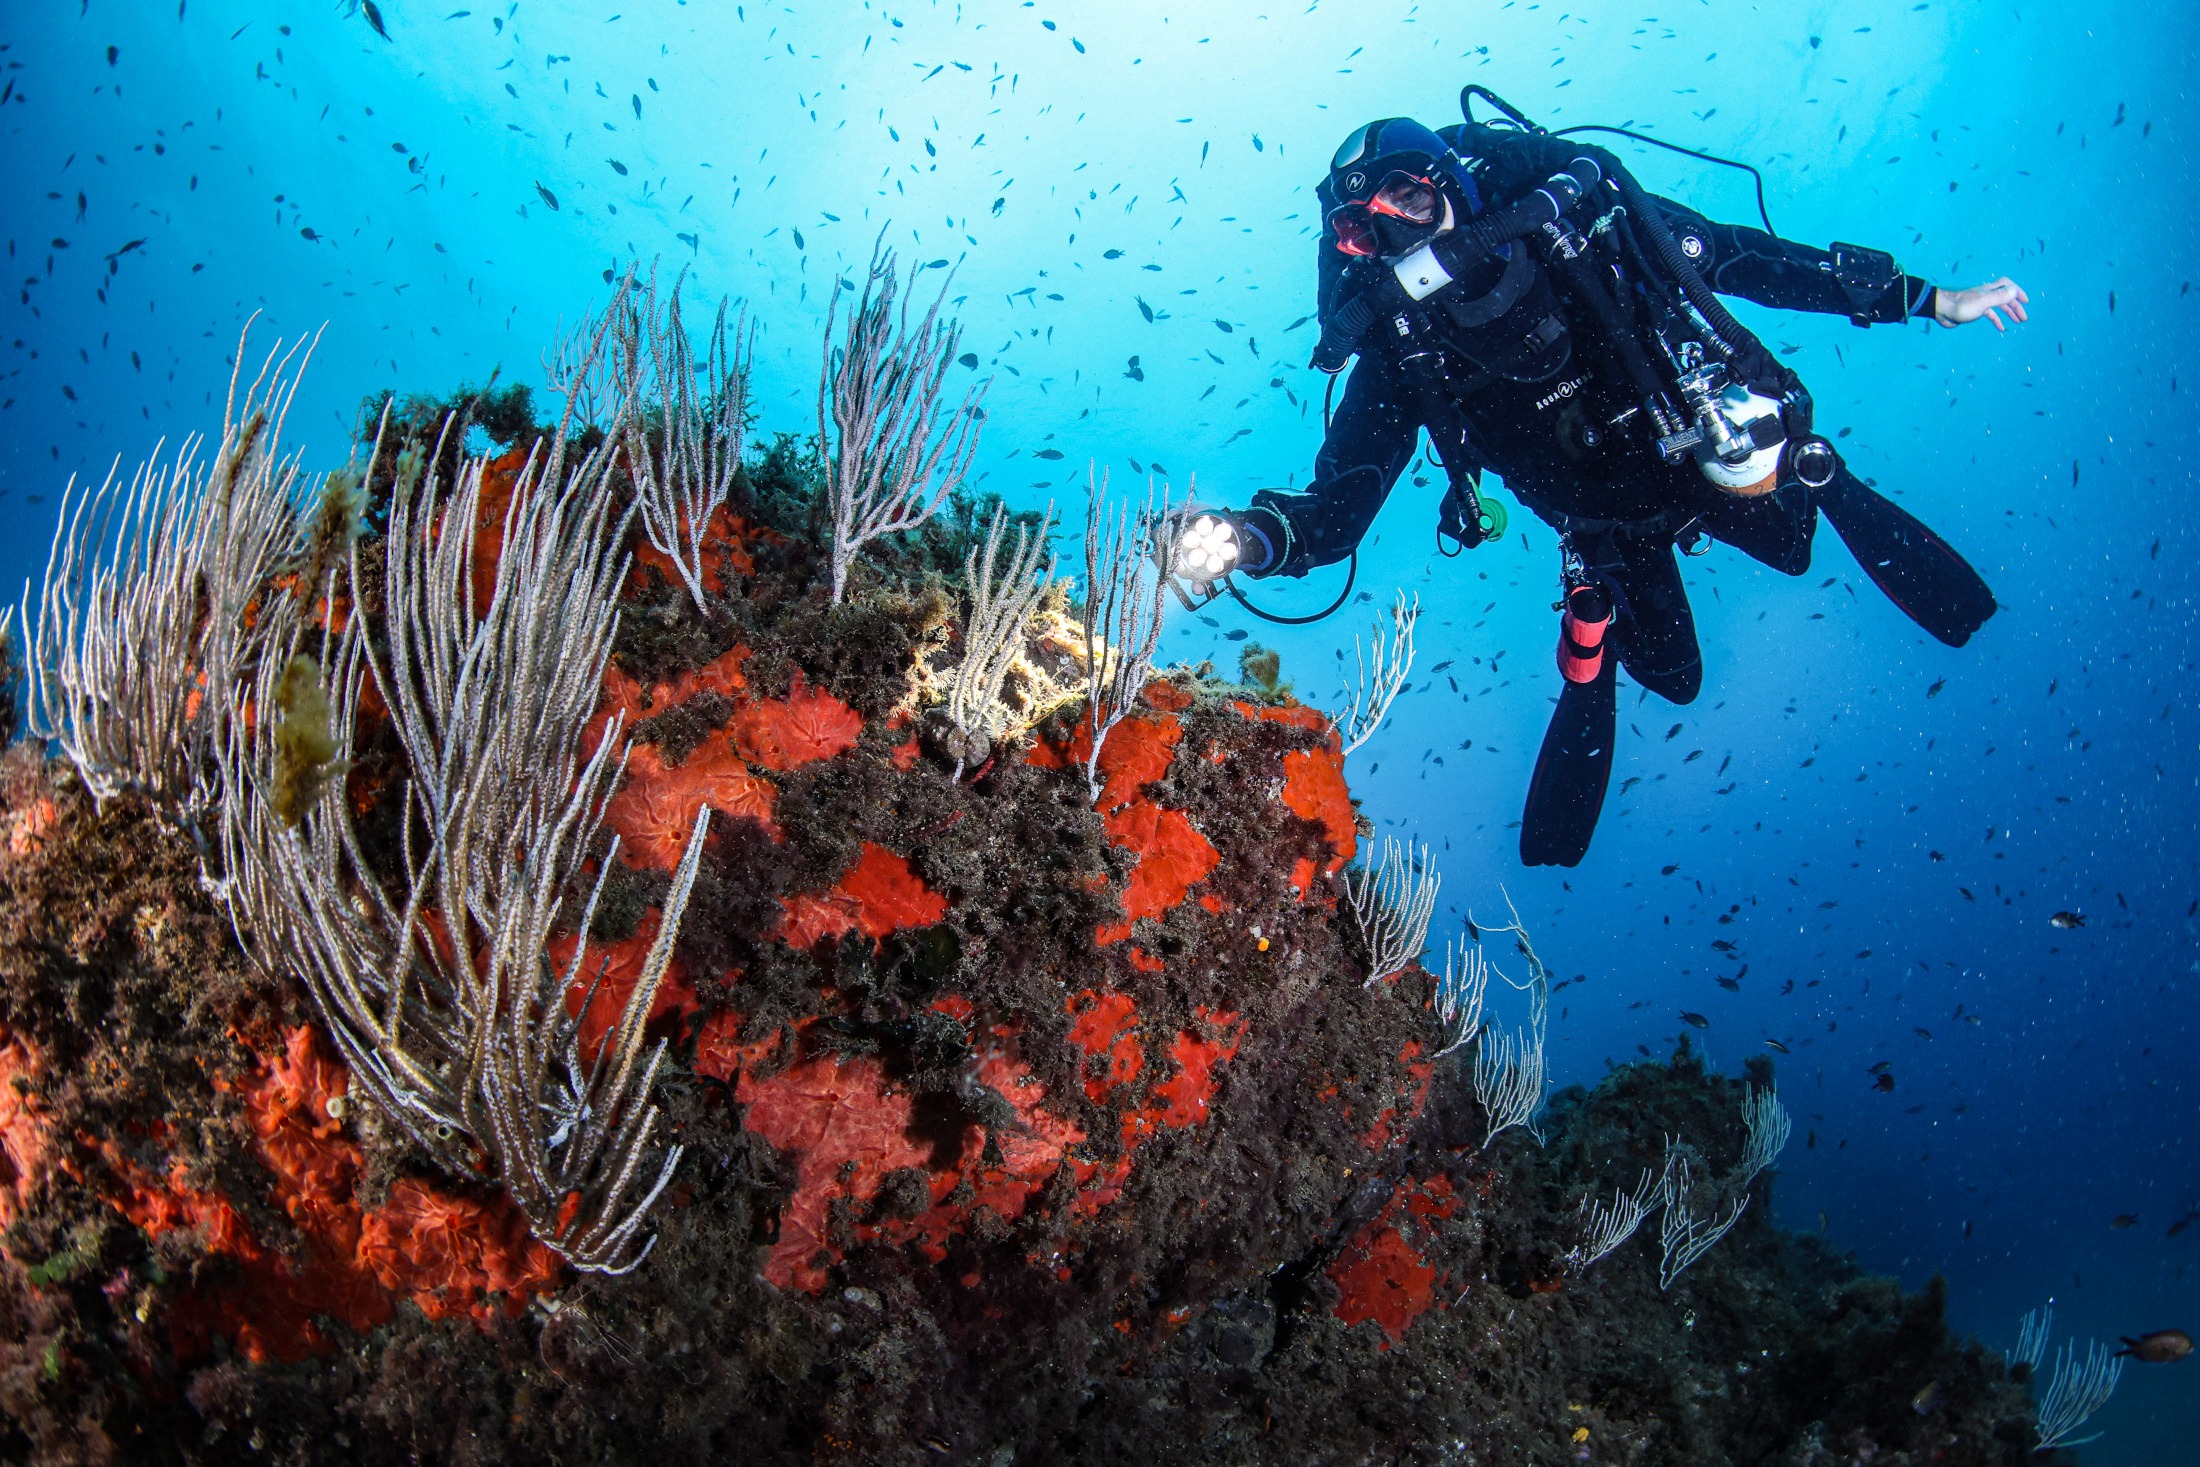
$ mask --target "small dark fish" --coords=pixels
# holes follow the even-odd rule
[[[1763,1041],[1767,1047],[1782,1055],[1791,1053],[1787,1046],[1780,1041],[1769,1038]]]
[[[386,40],[390,38],[380,11],[373,0],[360,0],[360,10],[376,33]]]
[[[806,250],[806,244],[799,230],[790,227],[790,233],[799,251],[800,250]]]
[[[1929,1382],[1911,1398],[1911,1409],[1921,1417],[1931,1415],[1940,1405],[1941,1389],[1937,1380]]]
[[[2135,1339],[2131,1337],[2119,1337],[2126,1348],[2117,1352],[2118,1356],[2127,1356],[2145,1363],[2169,1363],[2186,1358],[2193,1352],[2193,1342],[2188,1332],[2178,1329],[2166,1329],[2149,1333]]]
[[[312,227],[301,227],[300,232],[301,237],[310,242],[318,242],[320,237]]]
[[[1877,1091],[1884,1093],[1890,1093],[1894,1091],[1896,1082],[1891,1072],[1878,1074],[1874,1082],[1873,1088]]]
[[[1721,976],[1715,979],[1718,985],[1729,991],[1736,992],[1740,991],[1740,983],[1733,978]]]
[[[1707,1017],[1699,1013],[1687,1011],[1680,1011],[1679,1018],[1684,1022],[1699,1029],[1707,1029],[1710,1022]]]
[[[1935,680],[1928,688],[1926,694],[1928,698],[1937,696],[1946,686],[1947,680],[1944,676]]]
[[[979,364],[979,358],[975,352],[965,352],[957,358],[958,364],[968,369],[975,370]]]
[[[2179,1235],[2192,1225],[2196,1221],[2200,1221],[2200,1205],[2197,1205],[2183,1217],[2171,1224],[2166,1231],[2166,1236],[2175,1237]]]
[[[1064,458],[1063,452],[1059,449],[1047,448],[1035,452],[1033,456],[1038,459],[1049,460],[1060,460]]]
[[[1151,324],[1155,319],[1154,309],[1140,297],[1133,297],[1144,319]]]
[[[2126,1213],[2117,1215],[2111,1219],[2109,1225],[2112,1230],[2120,1231],[2128,1229],[2136,1225],[2139,1220],[2138,1214]]]
[[[1104,251],[1103,259],[1111,260],[1121,258],[1125,252],[1122,249],[1117,248]]]
[[[2070,930],[2084,927],[2087,919],[2080,913],[2069,911],[2058,911],[2049,918],[2051,926],[2061,930]]]
[[[1234,642],[1246,640],[1249,634],[1245,629],[1235,628],[1224,633],[1225,640]]]
[[[113,260],[136,250],[146,243],[146,239],[142,237],[125,243],[105,258]]]
[[[676,234],[676,239],[688,245],[692,252],[699,252],[699,234],[683,232]]]
[[[609,165],[620,177],[628,176],[629,171],[626,165],[618,159],[606,159]]]
[[[534,186],[542,201],[554,211],[558,211],[561,207],[555,194],[539,182],[535,181]]]

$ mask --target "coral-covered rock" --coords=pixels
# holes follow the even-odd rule
[[[964,1229],[976,1207],[1004,1220],[1018,1218],[1034,1193],[1052,1177],[1083,1132],[1040,1107],[1041,1088],[1025,1066],[998,1047],[979,1065],[974,1079],[1012,1107],[1016,1125],[989,1145],[982,1127],[966,1126],[951,1138],[917,1141],[915,1096],[891,1083],[879,1063],[870,1057],[811,1056],[761,1079],[754,1071],[761,1055],[713,1042],[708,1063],[717,1075],[737,1068],[736,1096],[745,1107],[744,1125],[796,1161],[796,1186],[779,1213],[779,1235],[765,1263],[764,1276],[776,1285],[818,1294],[826,1285],[828,1268],[844,1256],[846,1244],[833,1238],[828,1219],[836,1206],[851,1206],[863,1221],[850,1235],[852,1241],[915,1244],[935,1263],[945,1258],[947,1240]],[[924,1190],[918,1205],[897,1216],[873,1216],[868,1209],[896,1172],[921,1176]]]
[[[1184,813],[1140,798],[1108,814],[1104,824],[1113,843],[1135,854],[1138,860],[1121,895],[1123,914],[1132,921],[1160,916],[1184,900],[1191,887],[1212,872],[1220,856]],[[1130,936],[1129,923],[1104,928],[1099,940],[1104,944]]]
[[[524,1219],[507,1198],[482,1203],[413,1179],[396,1180],[381,1206],[364,1210],[355,1198],[365,1158],[332,1115],[349,1093],[348,1076],[310,1025],[288,1031],[283,1050],[233,1085],[271,1181],[268,1198],[294,1226],[297,1240],[286,1246],[260,1236],[229,1197],[192,1183],[181,1161],[156,1176],[113,1147],[105,1159],[124,1184],[114,1207],[150,1238],[185,1231],[218,1266],[176,1302],[169,1319],[177,1358],[199,1359],[227,1339],[254,1362],[301,1360],[332,1347],[322,1318],[361,1332],[389,1322],[399,1299],[409,1300],[431,1319],[519,1310],[529,1296],[557,1286],[563,1264],[530,1236]]]
[[[1437,1302],[1438,1271],[1408,1237],[1409,1232],[1420,1234],[1427,1219],[1451,1217],[1458,1204],[1449,1180],[1440,1174],[1423,1182],[1400,1182],[1379,1215],[1353,1236],[1329,1271],[1341,1293],[1332,1313],[1347,1325],[1373,1320],[1388,1338],[1379,1348],[1386,1349],[1402,1340],[1411,1324]]]
[[[0,1024],[0,1232],[12,1223],[51,1165],[50,1125],[35,1095],[40,1063],[36,1049],[26,1040]]]
[[[568,1012],[583,1018],[578,1037],[584,1054],[593,1057],[620,1021],[641,978],[649,950],[656,940],[662,919],[662,910],[650,907],[633,935],[620,941],[591,943],[582,967],[573,973],[564,994]],[[681,959],[673,957],[660,981],[647,1016],[650,1021],[694,1014],[699,1002]],[[579,941],[576,933],[553,937],[546,954],[561,973],[569,969]]]
[[[129,1458],[146,1441],[177,1462],[751,1461],[765,1463],[1555,1460],[1805,1462],[1835,1440],[1890,1460],[2018,1464],[2032,1445],[2022,1387],[1944,1328],[1937,1294],[1904,1297],[1817,1243],[1780,1233],[1761,1204],[1668,1292],[1642,1245],[1567,1274],[1581,1199],[1648,1165],[1669,1133],[1738,1145],[1740,1089],[1682,1055],[1552,1099],[1535,1140],[1515,1129],[1488,1146],[1458,1055],[1435,1061],[1429,975],[1415,966],[1374,987],[1331,880],[1360,847],[1339,741],[1321,712],[1182,670],[1154,680],[1101,746],[1094,800],[1081,707],[1034,708],[1028,751],[953,770],[916,738],[958,647],[956,576],[984,533],[975,505],[869,546],[844,602],[827,600],[815,452],[786,439],[747,465],[706,531],[700,612],[674,564],[640,540],[588,745],[614,729],[633,746],[605,820],[621,849],[577,971],[581,890],[546,952],[592,1062],[632,997],[698,809],[718,811],[651,1019],[670,1056],[649,1097],[678,1167],[644,1223],[658,1246],[631,1275],[573,1280],[494,1179],[435,1175],[350,1077],[291,977],[247,968],[182,836],[134,799],[100,810],[29,757],[0,772],[0,1413],[0,1440],[55,1461]],[[372,699],[347,789],[363,840],[398,877],[403,759]],[[1053,686],[1074,686],[1083,643],[1058,592],[1022,652]],[[515,449],[486,472],[473,592],[485,596],[524,455]],[[1943,1392],[1930,1421],[1908,1404],[1923,1379]],[[657,1150],[624,1193],[635,1204],[656,1180]],[[345,614],[382,615],[368,586]]]
[[[824,691],[806,688],[798,668],[789,695],[784,699],[764,699],[752,703],[737,716],[734,739],[742,754],[757,765],[777,773],[787,773],[818,760],[830,758],[852,748],[861,732],[862,720],[856,711]]]
[[[859,859],[829,892],[819,895],[797,895],[784,899],[785,916],[778,933],[789,946],[804,950],[857,929],[876,942],[899,930],[926,927],[940,920],[946,909],[945,899],[927,889],[904,858],[872,842],[864,842]]]
[[[625,782],[606,807],[604,823],[622,839],[621,853],[631,864],[669,870],[676,868],[692,833],[698,812],[705,805],[726,814],[751,817],[776,834],[772,818],[775,793],[770,783],[754,775],[722,736],[709,737],[681,765],[669,767],[654,745],[638,745],[628,759]]]

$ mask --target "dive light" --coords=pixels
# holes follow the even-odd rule
[[[1229,514],[1186,506],[1173,512],[1154,535],[1155,558],[1180,602],[1192,610],[1220,595],[1223,581],[1243,562],[1243,543],[1236,520]]]

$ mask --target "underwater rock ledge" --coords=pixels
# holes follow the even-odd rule
[[[1707,1073],[1692,1053],[1618,1069],[1492,1142],[1457,1055],[1438,1060],[1431,977],[1417,966],[1369,987],[1367,956],[1335,884],[1363,834],[1329,723],[1266,679],[1234,684],[1203,667],[1156,675],[1100,748],[1096,804],[1084,778],[1092,734],[1067,686],[1084,651],[1058,597],[1035,618],[1016,678],[1031,726],[958,780],[924,714],[963,634],[955,607],[989,507],[970,504],[870,549],[833,605],[813,454],[784,438],[744,465],[703,536],[697,588],[638,539],[595,728],[623,713],[635,747],[604,818],[621,842],[587,931],[592,962],[564,998],[591,1053],[613,1035],[658,936],[697,807],[714,812],[648,1029],[671,1046],[655,1099],[684,1154],[651,1223],[656,1246],[631,1274],[578,1273],[542,1243],[504,1189],[453,1173],[361,1101],[304,988],[249,961],[183,833],[135,794],[96,804],[68,764],[16,745],[0,773],[0,1453],[34,1462],[963,1462],[2010,1463],[2038,1461],[2023,1371],[1947,1330],[1939,1282],[1916,1295],[1771,1222],[1768,1177],[1729,1234],[1665,1289],[1648,1238],[1576,1265],[1585,1202],[1657,1166],[1672,1135],[1721,1173],[1740,1162],[1748,1085]],[[385,717],[369,712],[335,790],[385,844],[404,767]],[[525,462],[523,413],[484,468],[477,595]],[[388,469],[363,485],[361,558],[383,530]],[[427,446],[463,399],[406,406]],[[577,899],[549,951],[560,972],[582,939]]]

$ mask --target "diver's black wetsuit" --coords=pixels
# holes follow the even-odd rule
[[[1821,505],[1877,583],[1940,640],[1959,646],[1995,608],[1983,583],[1938,537],[1857,480],[1844,463],[1817,492],[1789,477],[1773,492],[1745,498],[1714,487],[1690,458],[1669,463],[1654,450],[1641,413],[1644,351],[1621,337],[1611,303],[1580,299],[1585,283],[1545,252],[1529,286],[1504,287],[1507,269],[1529,277],[1524,261],[1488,260],[1479,276],[1444,287],[1449,299],[1503,303],[1493,320],[1441,309],[1442,295],[1400,310],[1397,295],[1366,334],[1304,492],[1260,491],[1245,518],[1270,538],[1275,558],[1252,573],[1298,575],[1353,552],[1416,450],[1423,428],[1455,485],[1494,468],[1512,494],[1563,535],[1586,577],[1610,593],[1613,650],[1636,682],[1679,704],[1696,697],[1703,677],[1693,618],[1673,551],[1707,534],[1790,576],[1805,572]],[[1712,289],[1780,308],[1849,315],[1857,324],[1898,323],[1933,311],[1934,288],[1878,255],[1879,271],[1859,270],[1850,246],[1843,256],[1708,219],[1675,202],[1654,200],[1685,256]],[[1551,170],[1554,141],[1468,123],[1442,130],[1494,207],[1534,189]],[[1325,321],[1358,283],[1390,267],[1346,260],[1324,234],[1320,300]],[[1585,822],[1576,833],[1584,851],[1609,769],[1609,739],[1592,753]],[[1678,298],[1668,283],[1646,281],[1632,288],[1641,301]],[[1578,861],[1571,834],[1539,859]],[[1630,255],[1613,244],[1604,250],[1625,278]],[[1598,719],[1581,722],[1580,742],[1595,744]],[[1632,228],[1620,209],[1603,227],[1616,233]],[[1540,240],[1519,240],[1510,251],[1542,250]],[[1447,532],[1458,528],[1453,501],[1447,500]],[[1794,379],[1767,359],[1762,370]],[[1609,657],[1601,681],[1609,704]]]

